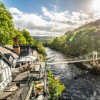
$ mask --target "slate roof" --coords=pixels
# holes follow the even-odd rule
[[[8,65],[12,66],[12,63],[4,56],[6,55],[3,55],[0,51],[0,59],[4,60]]]
[[[0,46],[0,52],[4,55],[5,54],[13,54],[11,55],[15,58],[18,58],[19,57],[18,54],[17,54],[12,50],[14,49],[10,49],[8,45],[8,47],[6,46]],[[8,55],[8,56],[9,56],[10,55]]]
[[[10,55],[11,56],[15,58],[27,56],[31,53],[33,53],[33,50],[38,48],[36,46],[24,45],[20,45],[20,55],[19,55],[13,50],[13,46],[11,45],[7,45],[5,46],[0,46],[0,52],[3,54],[9,59]]]
[[[12,54],[11,53],[7,53],[3,55],[8,59],[9,59],[11,55],[12,58],[14,58]]]

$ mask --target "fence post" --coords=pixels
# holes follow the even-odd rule
[[[95,52],[96,57],[96,61],[98,58],[98,54],[99,53]]]

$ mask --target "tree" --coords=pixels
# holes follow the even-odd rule
[[[33,45],[35,44],[35,41],[28,31],[26,31],[25,29],[21,31],[26,40],[26,44]]]
[[[46,45],[52,48],[53,49],[61,51],[68,56],[68,55],[71,56],[78,56],[83,55],[90,52],[95,51],[96,51],[100,52],[100,40],[99,38],[100,34],[99,36],[100,32],[100,28],[93,26],[88,27],[83,28],[73,31],[69,31],[67,35],[67,33],[64,35],[58,38],[56,38],[52,40],[49,41]]]
[[[11,15],[6,9],[5,5],[1,2],[0,3],[0,42],[1,40],[0,45],[4,45],[10,43],[11,43],[13,35],[14,35],[14,31],[15,31],[14,25],[12,21],[12,16]],[[10,42],[9,43],[9,41],[10,41]]]
[[[46,54],[46,52],[43,46],[40,42],[34,40],[33,38],[28,31],[24,29],[25,30],[20,31],[15,29],[14,26],[12,19],[13,19],[12,15],[7,10],[5,6],[1,1],[0,4],[0,45],[13,44],[13,40],[12,39],[17,36],[19,39],[19,43],[22,45],[27,45],[36,46],[39,53],[41,53],[41,57],[44,57]]]
[[[61,85],[59,79],[58,78],[54,78],[51,70],[49,70],[48,73],[48,77],[49,91],[49,100],[58,100],[59,99],[61,95],[63,90],[65,89],[64,85]]]
[[[36,41],[34,45],[37,47],[36,49],[38,52],[39,53],[43,55],[44,57],[46,54],[46,52],[44,47],[41,42],[37,41]]]

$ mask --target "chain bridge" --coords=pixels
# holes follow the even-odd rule
[[[96,66],[96,65],[100,59],[100,53],[96,51],[93,51],[85,55],[77,57],[78,58],[71,58],[73,59],[69,58],[71,59],[65,59],[67,60],[63,59],[59,60],[60,61],[49,62],[45,63],[48,65],[52,65],[63,64],[73,63],[82,62],[92,62],[92,65],[95,66]]]

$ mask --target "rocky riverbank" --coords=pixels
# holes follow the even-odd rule
[[[79,64],[62,64],[51,66],[48,67],[53,71],[54,76],[56,76],[60,78],[61,82],[62,83],[64,84],[66,88],[62,95],[62,100],[99,100],[100,94],[100,75],[96,69],[88,69],[87,66],[85,66],[81,64],[77,63]],[[48,54],[48,55],[52,56],[50,54],[54,52],[55,53],[55,57],[54,57],[50,59],[55,61],[61,59],[65,59],[66,57],[62,54],[52,50],[48,48],[46,49]]]

